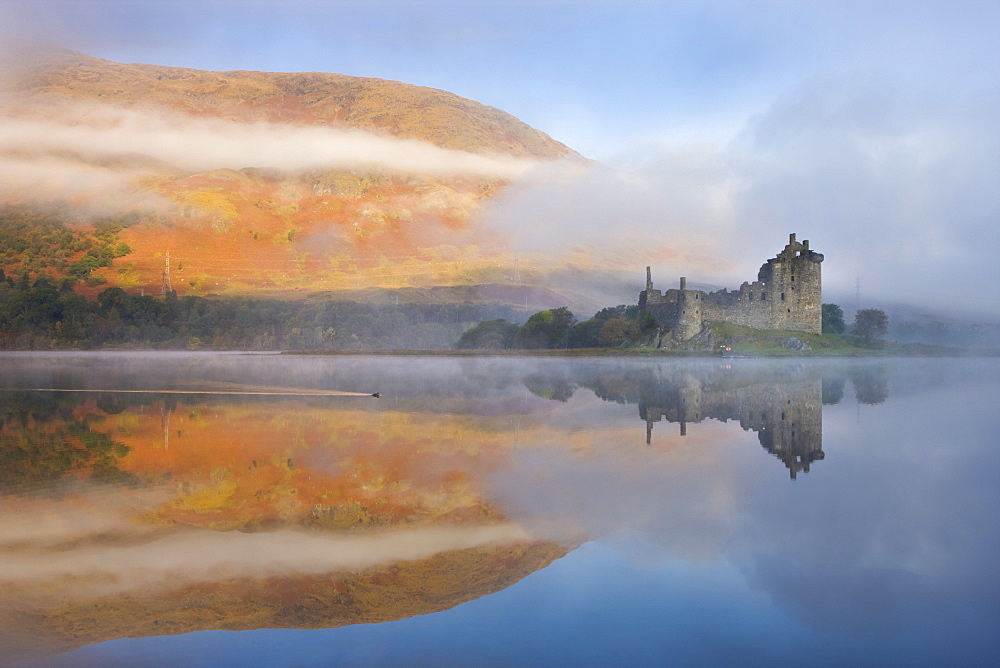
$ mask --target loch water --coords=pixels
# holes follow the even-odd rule
[[[0,353],[0,666],[473,665],[996,665],[1000,658],[1000,368],[999,359],[707,359],[293,355],[197,353]]]

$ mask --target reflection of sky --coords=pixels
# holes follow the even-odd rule
[[[994,565],[1000,550],[998,467],[997,360],[890,364],[888,398],[880,405],[857,405],[849,382],[841,404],[823,407],[825,459],[791,483],[782,463],[762,450],[754,433],[711,420],[689,427],[689,437],[675,438],[676,426],[661,421],[655,429],[671,433],[667,447],[647,447],[635,404],[596,403],[588,390],[579,389],[566,404],[553,405],[554,421],[600,432],[600,447],[584,454],[554,441],[549,448],[523,442],[510,466],[488,479],[490,492],[515,519],[537,529],[572,526],[598,538],[510,588],[451,610],[398,622],[319,631],[204,632],[181,637],[114,641],[66,655],[64,665],[119,663],[210,665],[280,664],[433,665],[740,663],[776,664],[811,663],[986,664],[1000,655],[1000,581]]]
[[[1000,648],[995,640],[996,618],[944,606],[932,623],[918,615],[904,615],[895,633],[812,629],[748,583],[741,573],[722,560],[698,566],[670,560],[640,567],[617,547],[593,542],[508,589],[447,611],[391,623],[315,631],[203,632],[181,637],[113,641],[67,655],[56,664],[84,666],[130,663],[153,665],[169,656],[164,663],[180,665],[368,665],[731,665],[735,664],[834,665],[852,662],[915,664],[985,661]]]

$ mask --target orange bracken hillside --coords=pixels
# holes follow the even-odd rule
[[[95,206],[145,211],[140,222],[124,230],[120,237],[134,252],[95,274],[130,291],[159,291],[169,252],[172,286],[179,294],[300,294],[315,291],[481,284],[509,280],[514,252],[478,219],[484,205],[508,184],[501,176],[432,174],[377,167],[278,169],[258,165],[194,171],[145,155],[90,156],[48,149],[37,156],[57,159],[102,174],[133,174],[126,193],[67,196],[49,191],[43,196],[21,190],[0,192],[7,203],[36,204],[58,199],[80,207],[81,218]],[[32,46],[7,56],[0,83],[6,99],[2,112],[10,118],[43,119],[76,129],[95,108],[173,114],[172,118],[208,119],[246,127],[261,123],[301,128],[325,127],[363,131],[379,137],[422,141],[450,151],[532,161],[582,158],[562,144],[504,112],[443,91],[391,81],[323,73],[213,72],[149,65],[115,63],[68,50]],[[532,268],[522,260],[521,274],[530,274]],[[180,141],[185,131],[182,122],[176,129]]]
[[[495,153],[525,158],[554,159],[575,154],[569,148],[503,111],[440,90],[393,81],[328,73],[276,73],[243,71],[215,72],[141,64],[120,64],[69,50],[34,46],[24,48],[8,61],[8,70],[0,79],[6,89],[31,99],[54,96],[80,101],[95,101],[123,106],[159,105],[197,115],[246,122],[265,121],[306,125],[321,124],[380,132],[399,137],[425,140],[444,148],[481,153]]]

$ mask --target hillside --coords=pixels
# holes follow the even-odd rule
[[[142,64],[120,64],[65,49],[25,44],[7,58],[7,66],[0,79],[5,89],[32,103],[55,98],[77,102],[99,102],[127,107],[156,105],[202,117],[210,117],[242,122],[269,122],[301,125],[324,124],[423,140],[444,148],[481,153],[496,153],[525,158],[554,159],[574,154],[570,149],[505,112],[444,91],[393,81],[328,73],[276,73],[243,71],[215,72]]]
[[[0,136],[1,203],[46,208],[56,204],[71,225],[90,227],[96,214],[135,220],[117,236],[133,252],[94,272],[94,278],[130,291],[160,293],[169,252],[170,286],[180,294],[286,295],[314,291],[508,283],[513,273],[513,250],[477,219],[483,205],[536,162],[581,158],[567,147],[500,110],[442,91],[398,82],[325,73],[212,72],[141,64],[120,64],[62,49],[24,45],[6,58],[0,81],[6,130]],[[10,262],[3,268],[12,276],[25,268]],[[520,274],[530,278],[533,269],[522,262]]]

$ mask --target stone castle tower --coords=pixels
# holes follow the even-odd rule
[[[686,289],[686,277],[680,277],[680,289],[669,289],[665,292],[653,289],[651,273],[647,266],[646,289],[639,295],[639,309],[651,314],[660,326],[670,330],[672,338],[679,341],[690,339],[709,322],[727,322],[756,329],[785,330],[820,333],[822,315],[821,266],[824,256],[809,249],[809,240],[798,242],[793,232],[784,249],[760,268],[756,281],[743,283],[738,290],[730,291],[725,289],[710,293]]]

